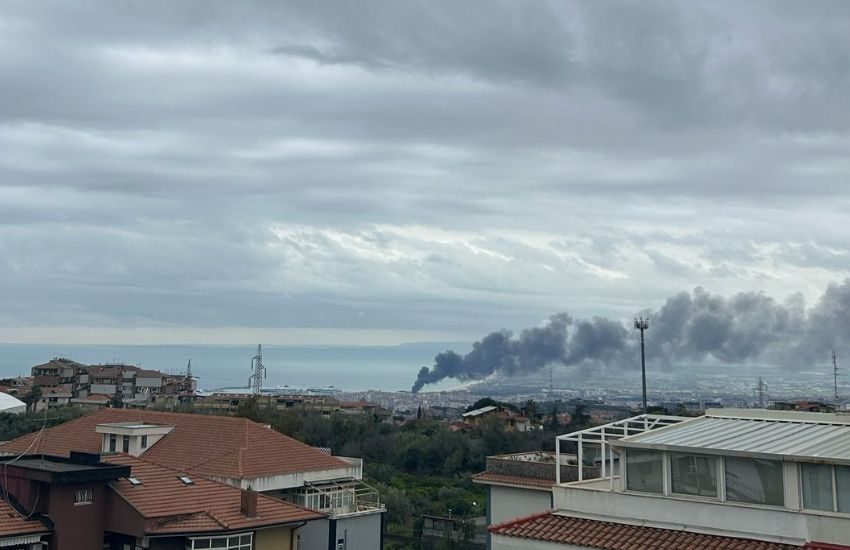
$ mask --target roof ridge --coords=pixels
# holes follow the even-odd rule
[[[533,521],[542,517],[553,515],[553,510],[546,510],[546,511],[534,513],[529,515],[519,517],[506,520],[488,527],[488,531],[494,531],[500,529]]]

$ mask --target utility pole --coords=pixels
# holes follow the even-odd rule
[[[647,391],[646,382],[645,359],[645,344],[644,333],[649,327],[649,318],[637,317],[634,322],[634,328],[640,331],[641,351],[641,363],[642,385],[642,411],[645,416],[647,413]]]
[[[836,355],[834,349],[832,352],[833,371],[834,377],[834,404],[837,405],[839,396],[838,395],[838,385],[837,381],[838,377],[838,371]]]
[[[258,395],[262,394],[263,380],[267,377],[267,373],[262,361],[262,350],[261,345],[258,345],[257,352],[252,358],[251,363],[252,374],[249,378],[249,386],[252,390],[253,394]]]

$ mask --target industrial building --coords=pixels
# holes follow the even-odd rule
[[[850,415],[760,410],[709,409],[704,416],[694,418],[654,415],[644,415],[557,437],[550,505],[518,492],[523,478],[499,481],[489,474],[491,510],[514,510],[525,505],[525,513],[513,518],[494,517],[489,526],[491,550],[556,550],[590,548],[602,550],[723,548],[733,550],[843,549],[850,543]],[[564,477],[562,465],[575,461],[575,476]]]
[[[379,550],[383,547],[383,507],[377,492],[362,481],[363,464],[361,459],[334,456],[278,433],[267,426],[241,418],[106,408],[63,424],[18,438],[0,445],[0,454],[11,458],[4,467],[9,472],[14,466],[44,464],[47,472],[32,474],[36,482],[52,472],[91,466],[96,472],[112,472],[105,481],[71,476],[72,490],[58,492],[58,502],[74,502],[74,491],[84,491],[87,502],[98,502],[96,507],[61,509],[58,517],[51,507],[57,500],[52,498],[47,508],[37,507],[39,489],[44,494],[45,486],[35,485],[24,491],[2,481],[5,493],[13,496],[6,501],[31,519],[41,517],[50,532],[42,536],[52,550],[81,547],[64,544],[79,522],[61,522],[64,513],[92,523],[96,535],[107,548],[137,549],[206,548],[207,541],[216,538],[213,547],[236,538],[221,548],[290,548],[282,532],[272,537],[276,545],[259,544],[271,536],[258,517],[281,519],[273,525],[291,530],[291,543],[302,549]],[[251,499],[259,496],[256,506],[277,512],[254,514]],[[103,506],[114,493],[122,499],[114,505]],[[98,515],[96,521],[80,514]],[[120,472],[103,465],[121,466]]]

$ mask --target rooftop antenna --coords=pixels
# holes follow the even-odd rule
[[[768,388],[767,384],[764,381],[760,375],[757,386],[753,390],[758,398],[759,408],[765,409],[765,393]]]
[[[188,361],[186,372],[186,376],[187,380],[191,383],[192,376],[191,363],[191,357]]]
[[[641,351],[641,363],[642,385],[642,411],[645,416],[647,413],[647,393],[646,384],[645,361],[645,350],[644,333],[648,328],[649,319],[647,318],[639,317],[634,319],[634,328],[640,331]]]
[[[262,391],[263,384],[263,380],[267,377],[267,373],[262,361],[262,349],[260,344],[258,346],[256,355],[252,357],[251,368],[253,372],[249,379],[249,386],[252,390],[253,394],[260,395]]]
[[[834,349],[832,352],[832,357],[834,380],[834,402],[837,404],[839,398],[838,391],[838,371],[836,355]]]

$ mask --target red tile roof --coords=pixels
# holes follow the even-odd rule
[[[350,467],[347,462],[324,453],[264,426],[242,418],[161,412],[136,409],[121,409],[105,408],[46,430],[34,448],[29,448],[39,432],[29,434],[0,445],[0,452],[42,454],[68,456],[71,450],[101,452],[103,437],[94,430],[98,424],[136,421],[169,426],[174,426],[174,430],[150,447],[143,455],[145,459],[165,466],[202,475],[239,479]]]
[[[488,471],[475,474],[472,476],[473,482],[488,484],[502,484],[549,490],[555,484],[555,480],[501,474]]]
[[[604,550],[691,550],[696,549],[729,550],[801,550],[800,546],[787,544],[690,532],[680,530],[623,524],[557,515],[550,512],[545,512],[493,525],[489,529],[492,533],[505,536],[523,538]]]
[[[27,535],[45,534],[50,532],[48,528],[38,520],[31,519],[26,520],[9,504],[6,501],[0,500],[0,541],[4,537],[11,537]]]
[[[292,523],[323,518],[324,514],[257,493],[257,517],[248,517],[240,511],[242,489],[237,488],[200,477],[191,477],[193,484],[185,484],[179,478],[181,471],[164,467],[143,459],[123,454],[104,456],[106,462],[130,466],[131,476],[141,481],[141,485],[133,485],[126,478],[110,483],[111,488],[115,491],[145,518],[145,534],[181,533],[219,531],[226,531]]]

